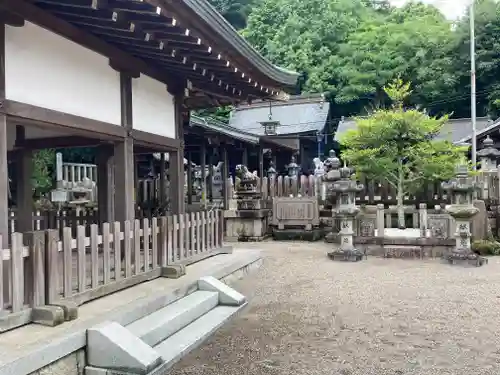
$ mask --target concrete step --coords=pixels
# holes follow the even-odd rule
[[[214,291],[197,291],[165,307],[132,323],[126,327],[132,334],[138,337],[148,345],[154,346],[168,338],[217,306],[219,299],[219,293]]]
[[[191,351],[199,346],[209,337],[246,305],[246,303],[239,306],[227,306],[219,305],[204,315],[154,347],[154,349],[162,358],[164,362],[161,367],[164,370],[169,368]]]

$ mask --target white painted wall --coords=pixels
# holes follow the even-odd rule
[[[6,56],[5,60],[6,82],[6,95],[8,99],[63,112],[118,125],[121,125],[120,96],[120,84],[119,73],[115,71],[109,66],[107,58],[82,47],[77,44],[26,21],[25,27],[14,27],[6,26]]]
[[[167,92],[166,85],[147,76],[143,75],[132,81],[133,124],[133,128],[139,130],[175,139],[176,135],[175,116],[174,96]]]

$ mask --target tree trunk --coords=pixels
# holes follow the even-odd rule
[[[404,192],[403,185],[404,177],[402,161],[400,158],[398,172],[397,196],[397,204],[398,226],[399,229],[406,229],[405,223],[404,206]]]

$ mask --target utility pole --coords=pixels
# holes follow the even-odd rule
[[[475,54],[475,27],[474,4],[475,0],[472,0],[470,7],[470,44],[471,66],[471,112],[472,134],[472,138],[471,140],[472,146],[471,150],[472,154],[472,158],[473,170],[476,170],[477,158],[476,154],[477,150],[476,129],[476,77]]]

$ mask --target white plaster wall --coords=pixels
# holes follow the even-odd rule
[[[63,112],[118,125],[121,125],[120,96],[120,84],[119,73],[115,71],[109,66],[107,58],[82,47],[77,44],[26,21],[25,27],[14,27],[6,26],[6,56],[5,60],[6,82],[6,95],[8,99]]]
[[[167,92],[166,85],[147,76],[143,75],[132,81],[133,124],[133,128],[139,130],[175,139],[176,135],[175,116],[174,96]]]

